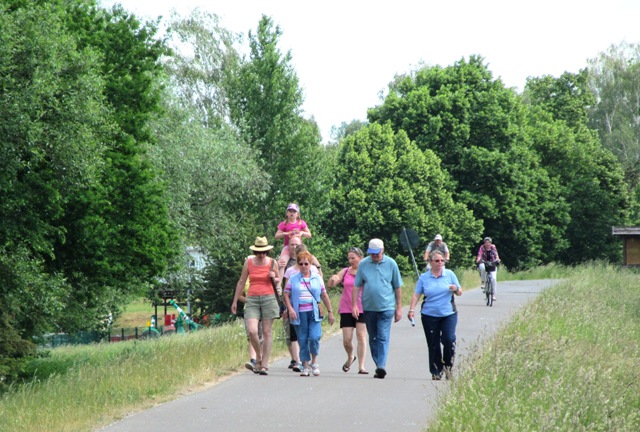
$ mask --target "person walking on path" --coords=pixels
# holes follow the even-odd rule
[[[441,251],[433,251],[430,256],[431,269],[420,276],[417,282],[408,313],[408,319],[414,321],[415,309],[420,297],[424,295],[424,300],[421,307],[420,315],[428,347],[429,368],[433,380],[441,380],[443,371],[447,379],[452,379],[452,370],[455,356],[456,336],[456,328],[458,320],[457,309],[455,304],[454,295],[462,295],[461,287],[457,278],[453,271],[445,269],[445,258]]]
[[[360,293],[357,303],[360,314],[357,320],[352,316],[352,297],[355,278],[359,264],[363,257],[363,253],[358,247],[353,247],[348,250],[347,258],[350,266],[343,269],[336,274],[330,277],[327,283],[328,287],[333,287],[341,283],[343,288],[339,306],[340,322],[343,338],[343,343],[347,356],[347,360],[342,367],[343,372],[348,372],[351,366],[357,358],[359,364],[359,374],[369,374],[364,367],[366,351],[366,327],[362,304],[362,290]],[[357,343],[357,357],[354,352],[353,337],[354,329],[356,333]]]
[[[273,246],[269,245],[266,237],[256,237],[255,244],[249,247],[256,254],[245,260],[240,278],[237,284],[230,311],[235,315],[237,311],[237,303],[241,295],[247,279],[249,277],[249,285],[245,307],[245,319],[249,334],[250,341],[256,353],[256,362],[253,372],[262,375],[268,375],[269,365],[269,359],[272,347],[272,326],[274,319],[279,318],[279,307],[275,293],[274,282],[278,277],[277,263],[268,255]],[[262,321],[262,333],[263,339],[261,348],[258,325]]]
[[[309,376],[312,372],[313,376],[320,376],[320,371],[317,359],[319,354],[322,331],[321,323],[323,318],[320,314],[319,304],[321,300],[327,309],[329,322],[332,326],[334,322],[334,317],[329,297],[326,292],[323,280],[318,274],[312,274],[310,270],[312,255],[307,251],[297,253],[297,261],[300,271],[292,276],[285,286],[284,299],[291,323],[296,327],[300,349],[300,359],[303,365],[301,376]]]
[[[437,234],[434,238],[428,245],[425,251],[424,258],[423,258],[426,264],[426,270],[430,270],[430,256],[431,252],[438,250],[443,254],[445,260],[445,264],[449,262],[450,258],[450,253],[447,244],[443,240],[442,234]]]
[[[384,379],[387,374],[386,367],[392,319],[396,323],[402,318],[402,298],[401,287],[403,283],[397,263],[391,258],[384,254],[384,242],[380,239],[374,238],[369,243],[367,252],[368,256],[359,263],[352,295],[352,314],[355,319],[359,318],[360,313],[357,300],[362,289],[362,301],[366,326],[369,337],[370,352],[376,366],[374,378]]]

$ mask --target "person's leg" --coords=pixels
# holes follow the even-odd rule
[[[353,339],[354,327],[342,327],[343,342],[343,346],[347,355],[347,360],[345,365],[350,366],[353,359],[354,353]]]
[[[457,312],[441,319],[441,341],[443,348],[443,362],[448,379],[451,378],[450,373],[453,367],[455,358],[456,338],[456,330],[458,318]]]
[[[260,339],[258,325],[259,327],[260,320],[256,318],[246,318],[245,321],[248,334],[249,338],[249,342],[255,354],[256,363],[260,363],[262,360]]]
[[[281,282],[284,274],[284,270],[290,258],[289,246],[284,246],[281,252],[280,256],[278,260],[279,279]]]
[[[430,372],[436,379],[440,377],[443,369],[442,360],[442,355],[439,317],[433,317],[421,314],[421,319],[428,347],[429,367]]]
[[[366,327],[368,333],[369,345],[372,358],[377,368],[378,366],[378,349],[376,339],[378,329],[377,328],[378,321],[377,320],[377,312],[370,312],[364,311]]]
[[[379,312],[378,315],[377,331],[376,340],[378,352],[378,357],[377,368],[385,371],[382,377],[386,374],[386,363],[389,346],[391,325],[395,315],[395,311],[387,311]],[[377,374],[381,374],[379,370]]]
[[[359,371],[365,371],[365,363],[364,365],[366,354],[366,335],[367,337],[366,325],[363,323],[357,323],[356,326],[357,350],[357,355],[359,363]]]
[[[316,376],[320,375],[319,367],[317,363],[317,358],[319,354],[320,346],[320,340],[322,336],[322,329],[321,322],[316,321],[314,320],[312,314],[308,322],[309,324],[309,348],[311,355],[311,359],[313,375]]]
[[[493,297],[494,301],[497,294],[497,268],[489,274],[493,281],[494,295]]]
[[[484,288],[486,281],[486,274],[485,267],[484,263],[480,263],[478,266],[478,269],[480,273],[481,282],[481,286],[484,290]]]
[[[309,369],[310,365],[311,355],[309,348],[309,335],[308,322],[311,314],[312,316],[312,312],[303,312],[299,314],[300,321],[299,325],[295,326],[299,344],[300,350],[300,359],[303,365],[303,369]]]
[[[273,319],[263,319],[262,322],[263,337],[262,350],[262,360],[261,367],[268,369],[269,365],[269,360],[272,347],[272,329]]]

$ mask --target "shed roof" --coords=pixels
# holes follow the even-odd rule
[[[636,236],[640,236],[640,227],[614,227],[616,226],[612,227],[612,235],[617,235]]]

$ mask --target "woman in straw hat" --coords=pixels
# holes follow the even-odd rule
[[[273,246],[269,245],[266,237],[257,237],[254,244],[250,248],[256,255],[246,258],[240,278],[237,284],[231,307],[231,313],[236,313],[238,300],[243,291],[247,278],[249,278],[249,285],[244,314],[250,342],[256,353],[256,363],[252,370],[255,374],[268,375],[269,361],[272,345],[272,328],[273,320],[279,317],[279,306],[275,294],[273,280],[277,282],[278,272],[277,263],[268,256]],[[260,342],[258,328],[258,323],[262,321],[262,345]]]

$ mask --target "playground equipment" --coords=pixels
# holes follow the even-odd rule
[[[197,330],[203,326],[197,323],[187,316],[185,312],[179,307],[175,300],[171,299],[169,302],[177,311],[179,313],[179,317],[175,324],[176,332],[181,334],[185,332],[184,327],[184,322],[186,322],[188,326],[190,331]]]
[[[185,322],[190,331],[199,330],[202,326],[191,319],[172,298],[168,303],[175,308],[178,313],[177,319],[172,315],[165,314],[164,326],[162,332],[157,328],[156,319],[156,315],[152,316],[150,321],[147,322],[147,329],[142,334],[142,339],[154,338],[175,333],[181,334],[185,334]]]

